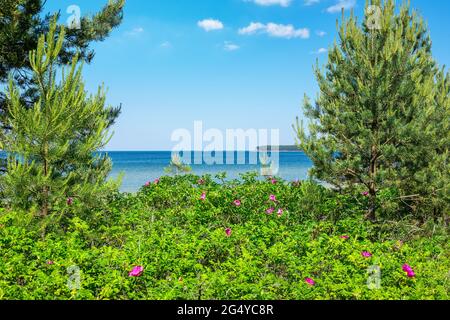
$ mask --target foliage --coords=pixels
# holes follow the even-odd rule
[[[179,174],[187,173],[192,171],[192,168],[188,165],[183,162],[179,154],[177,153],[173,153],[170,161],[169,166],[164,169],[165,173],[170,174],[178,175]]]
[[[118,194],[112,199],[108,210],[92,212],[86,217],[75,214],[54,228],[45,238],[41,238],[32,215],[19,212],[3,211],[0,215],[0,299],[285,299],[449,299],[449,257],[448,227],[435,228],[428,237],[425,225],[421,231],[405,229],[394,232],[392,226],[373,224],[361,218],[365,198],[359,194],[353,197],[340,195],[312,182],[292,183],[272,179],[261,181],[248,173],[243,179],[222,184],[210,176],[198,177],[191,175],[164,177],[146,186],[137,194]],[[381,271],[381,288],[373,290],[366,283],[372,284],[370,270],[375,270],[377,265]],[[80,288],[68,288],[68,281],[76,284],[72,270],[80,269]],[[135,266],[141,266],[145,269],[141,276],[132,277],[128,274]],[[414,268],[415,278],[409,278],[402,268],[405,263]],[[310,287],[304,278],[312,278],[316,283]],[[270,206],[277,210],[272,214],[265,213]],[[364,250],[373,255],[367,258],[362,256]],[[277,209],[284,209],[279,216]],[[69,207],[61,210],[74,210]]]
[[[396,14],[394,1],[373,0],[370,4],[380,7],[380,17],[375,22],[371,7],[366,7],[367,16],[361,27],[354,15],[343,21],[338,29],[339,41],[331,48],[325,70],[316,66],[316,75],[321,93],[314,105],[305,97],[306,116],[310,119],[309,133],[297,122],[296,128],[300,146],[314,162],[312,176],[349,192],[355,192],[355,188],[362,188],[369,193],[368,217],[375,220],[375,212],[381,204],[389,205],[393,204],[376,200],[384,190],[395,188],[398,192],[397,197],[390,199],[405,212],[438,217],[449,211],[449,179],[448,152],[450,141],[449,119],[450,115],[450,75],[439,69],[431,54],[431,41],[425,24],[415,11],[411,13],[408,4],[404,4]]]
[[[109,140],[107,112],[111,109],[105,107],[105,94],[103,88],[99,88],[97,94],[88,97],[81,77],[81,68],[78,64],[78,56],[74,57],[67,70],[62,70],[61,80],[57,83],[57,60],[64,41],[65,29],[56,34],[56,23],[53,23],[48,34],[40,38],[37,50],[30,52],[30,58],[34,79],[39,88],[39,99],[32,108],[22,103],[19,90],[11,79],[8,94],[10,102],[8,124],[11,129],[5,137],[4,151],[9,155],[8,172],[0,179],[6,203],[16,208],[27,209],[36,206],[44,216],[51,211],[52,207],[67,202],[81,202],[88,207],[95,203],[101,203],[102,194],[110,193],[115,183],[104,183],[111,168],[111,162],[107,156],[94,155],[95,151],[104,147]]]
[[[26,88],[32,78],[29,73],[31,71],[29,57],[29,52],[36,48],[41,34],[48,32],[52,19],[59,18],[60,13],[42,14],[45,2],[41,0],[4,0],[0,9],[0,83],[6,83],[12,71],[18,85]],[[80,17],[80,28],[69,28],[65,35],[65,39],[57,60],[62,64],[70,63],[73,57],[77,55],[86,62],[90,62],[94,56],[94,52],[88,48],[92,41],[103,41],[113,29],[121,23],[123,15],[124,0],[114,0],[109,2],[102,10],[91,17]],[[64,26],[60,25],[58,29]]]
[[[11,75],[15,84],[20,91],[20,101],[31,108],[39,98],[39,88],[34,81],[29,52],[36,49],[41,34],[47,33],[50,28],[51,21],[60,18],[60,13],[44,13],[45,0],[2,0],[0,8],[0,85],[7,84]],[[116,27],[122,22],[125,0],[114,0],[109,2],[100,11],[92,16],[80,17],[80,28],[70,28],[66,30],[61,48],[58,54],[57,64],[62,65],[70,64],[75,56],[84,61],[91,62],[94,57],[94,51],[89,48],[92,42],[103,41],[110,33]],[[2,142],[2,136],[10,130],[8,123],[8,99],[4,93],[0,91],[0,142]],[[108,126],[112,125],[120,113],[120,107],[108,109]],[[4,171],[5,164],[1,163],[0,170]],[[64,25],[57,25],[58,33]]]

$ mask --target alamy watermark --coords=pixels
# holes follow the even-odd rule
[[[74,265],[67,268],[67,272],[68,276],[67,285],[70,291],[79,290],[81,287],[81,271],[79,267],[75,265]]]
[[[381,288],[381,268],[377,265],[373,265],[375,266],[370,266],[367,271],[368,273],[367,285],[368,289],[373,290],[377,290]]]
[[[369,30],[373,31],[376,30],[381,30],[381,23],[382,11],[380,7],[375,5],[371,5],[366,8],[366,24]]]
[[[171,141],[177,143],[172,150],[172,154],[177,155],[183,163],[188,165],[195,164],[200,165],[204,164],[209,165],[246,165],[261,165],[261,175],[274,175],[278,174],[279,168],[279,142],[280,138],[279,129],[227,129],[224,131],[214,128],[205,130],[202,121],[194,121],[193,131],[186,129],[178,129],[174,131],[171,136]],[[272,146],[269,148],[260,149],[261,147]]]
[[[67,8],[66,13],[70,14],[66,21],[67,23],[67,27],[70,29],[81,29],[81,10],[79,6],[75,5],[71,5]]]

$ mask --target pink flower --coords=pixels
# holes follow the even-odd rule
[[[272,179],[271,182],[274,186],[277,182],[277,180],[276,179]]]
[[[415,277],[415,273],[412,268],[412,267],[407,264],[405,264],[402,266],[402,270],[408,274],[406,275],[410,278],[414,278]]]
[[[48,262],[47,260],[47,265],[54,265],[54,261],[50,260]]]
[[[404,264],[402,267],[402,270],[405,272],[410,272],[414,270],[407,264]]]
[[[349,237],[348,235],[344,235],[339,238],[344,239],[346,240],[350,238]]]
[[[305,282],[310,286],[314,286],[315,285],[315,281],[311,278],[305,278]]]
[[[232,232],[231,228],[227,228],[225,231],[227,237],[230,237],[232,233]]]
[[[283,214],[284,210],[282,209],[278,209],[277,215],[279,216],[277,217],[281,217]]]
[[[145,183],[146,188],[147,187],[150,186],[150,181],[149,181]]]
[[[203,192],[200,198],[201,202],[202,201],[206,200],[206,192]]]
[[[70,197],[68,198],[67,199],[67,205],[70,206],[73,204],[73,199],[74,198]]]
[[[145,267],[139,266],[135,266],[129,273],[129,277],[139,277],[143,274],[144,268]]]
[[[198,182],[199,185],[201,185],[205,184],[205,180],[203,179],[199,179]]]
[[[273,214],[275,210],[274,208],[270,208],[266,210],[266,213],[269,215]]]
[[[368,258],[372,257],[372,254],[371,253],[367,251],[363,251],[361,254],[363,257]]]
[[[236,200],[233,202],[235,206],[240,207],[241,205],[241,201],[240,200]]]
[[[274,202],[278,201],[276,199],[276,196],[272,194],[271,196],[270,194],[269,200]]]
[[[154,184],[156,185],[159,184],[160,180],[159,178],[158,178],[154,180]]]
[[[364,196],[368,196],[369,194],[369,192],[365,191],[367,192],[363,192],[362,195]]]

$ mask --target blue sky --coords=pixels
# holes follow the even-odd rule
[[[109,150],[170,150],[176,143],[171,141],[171,133],[180,127],[193,131],[194,120],[202,120],[205,128],[230,129],[280,129],[281,144],[293,144],[294,138],[291,126],[297,115],[301,115],[301,102],[305,93],[312,97],[316,96],[317,88],[312,69],[317,58],[322,65],[327,59],[326,51],[336,38],[336,19],[340,18],[339,6],[352,7],[359,16],[363,14],[365,0],[127,0],[123,24],[105,41],[94,45],[96,57],[91,65],[85,66],[84,75],[89,90],[94,92],[97,86],[104,83],[108,89],[108,103],[116,105],[122,102],[123,112],[114,129],[114,136],[107,148]],[[449,25],[450,1],[428,0],[411,0],[412,7],[417,9],[428,23],[434,46],[434,55],[440,64],[450,65],[450,30]],[[105,4],[107,0],[47,0],[46,11],[61,10],[63,20],[71,16],[65,11],[71,4],[79,5],[82,15],[93,13]]]

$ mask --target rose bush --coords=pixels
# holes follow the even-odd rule
[[[385,222],[372,223],[364,220],[364,196],[359,193],[355,197],[343,196],[312,182],[288,183],[280,179],[258,180],[254,174],[246,174],[242,180],[223,183],[211,176],[197,177],[192,175],[160,178],[157,183],[147,183],[138,194],[117,194],[111,196],[109,209],[96,212],[80,212],[74,204],[62,209],[66,213],[57,224],[36,224],[33,214],[2,210],[0,216],[0,299],[365,299],[448,299],[450,260],[448,230],[443,223],[433,223],[433,232],[428,232],[429,227],[408,222],[412,226],[400,228],[397,224]],[[42,237],[42,228],[47,228],[46,236]]]

